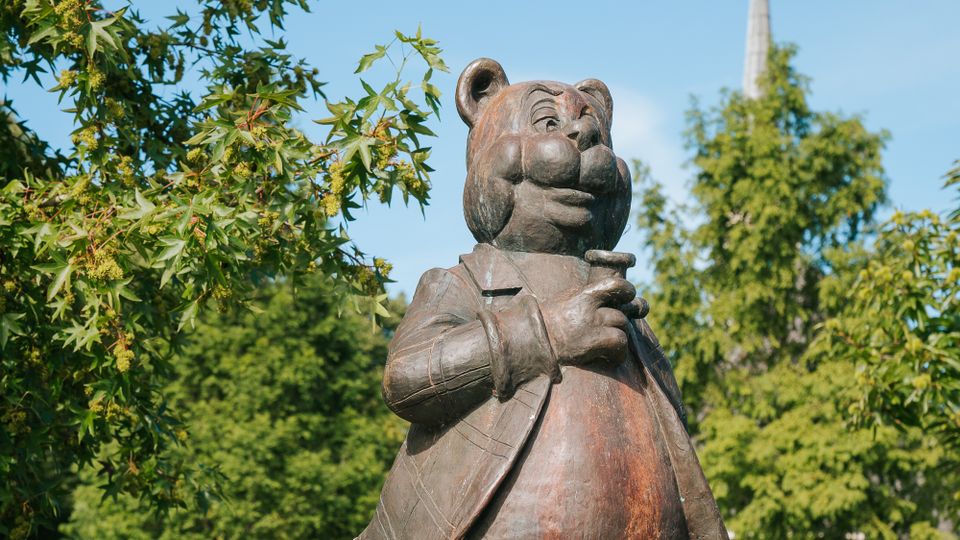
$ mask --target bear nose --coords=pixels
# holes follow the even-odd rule
[[[566,136],[575,142],[578,148],[581,152],[593,147],[599,143],[599,128],[595,120],[591,118],[586,117],[568,122],[564,127],[563,131]]]

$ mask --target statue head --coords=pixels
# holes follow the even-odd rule
[[[493,60],[482,58],[471,63],[460,76],[456,91],[458,113],[470,129],[467,145],[467,177],[464,192],[464,210],[467,223],[477,241],[508,250],[582,256],[589,249],[612,249],[619,240],[628,218],[631,198],[630,176],[627,164],[613,153],[610,133],[613,104],[609,89],[600,80],[588,79],[572,85],[549,81],[535,81],[510,84],[500,64]]]

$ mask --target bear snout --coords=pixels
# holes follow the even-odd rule
[[[524,178],[540,185],[551,187],[576,187],[580,176],[581,156],[580,152],[572,140],[558,133],[550,133],[529,136],[523,140],[522,162]]]
[[[614,191],[618,186],[618,180],[617,159],[611,149],[605,146],[598,145],[590,148],[582,153],[580,157],[580,175],[578,189],[595,194],[605,194]]]
[[[600,144],[600,130],[598,122],[593,117],[583,117],[567,123],[562,130],[563,134],[574,141],[580,151],[583,152],[599,144]]]

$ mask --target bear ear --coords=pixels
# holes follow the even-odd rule
[[[456,91],[456,101],[458,112],[465,123],[472,128],[484,106],[488,103],[490,99],[509,84],[502,66],[494,60],[487,58],[481,58],[474,61],[465,68],[458,81]]]
[[[595,79],[586,79],[574,85],[577,89],[591,95],[601,103],[604,107],[608,123],[612,124],[613,106],[613,102],[612,97],[608,88],[602,81]]]

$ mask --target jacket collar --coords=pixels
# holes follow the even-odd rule
[[[485,296],[493,296],[508,293],[515,293],[527,286],[523,277],[513,263],[498,249],[488,244],[482,243],[475,246],[472,253],[460,255],[460,263],[464,265],[468,272]]]

